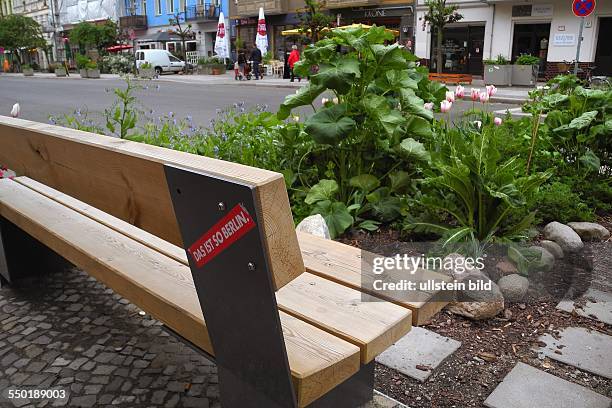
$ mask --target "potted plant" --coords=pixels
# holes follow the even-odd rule
[[[511,80],[512,66],[509,65],[509,61],[502,55],[498,55],[496,60],[484,60],[484,80],[486,84],[499,85],[503,86],[507,86],[511,85]]]
[[[138,70],[139,76],[142,78],[150,79],[154,78],[156,74],[155,70],[149,62],[143,62],[145,63],[141,64]]]
[[[24,76],[32,76],[34,75],[34,71],[30,64],[25,64],[23,65],[22,66],[22,72]]]
[[[227,69],[223,59],[216,57],[211,57],[209,58],[200,58],[198,61],[198,69],[199,73],[206,75],[220,75],[225,74]]]
[[[66,69],[65,66],[61,65],[53,65],[53,70],[57,78],[58,77],[66,77],[67,75]],[[49,69],[51,70],[51,64]]]
[[[87,78],[88,78],[97,79],[95,78],[100,78],[100,71],[96,62],[91,60],[86,64]]]
[[[512,79],[511,81],[512,85],[534,86],[536,84],[538,75],[538,69],[540,62],[539,58],[528,54],[524,54],[517,58],[514,65],[512,67]]]
[[[78,54],[76,57],[76,62],[77,68],[79,71],[81,78],[87,78],[87,64],[91,61],[88,57],[84,55]]]

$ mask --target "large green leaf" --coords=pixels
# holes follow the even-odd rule
[[[352,225],[354,220],[352,216],[349,212],[345,204],[341,202],[333,202],[328,200],[317,202],[311,214],[320,214],[325,220],[330,232],[331,238],[336,238],[348,229]]]
[[[387,133],[389,136],[393,136],[399,129],[402,126],[406,123],[406,120],[399,111],[393,110],[383,115],[379,115],[378,119],[382,127]]]
[[[431,158],[429,153],[421,142],[419,142],[412,138],[406,138],[400,143],[400,147],[402,155],[408,159],[413,159],[428,162]]]
[[[391,190],[387,187],[381,187],[366,196],[367,200],[371,206],[372,210],[372,215],[383,222],[390,222],[397,218],[401,215],[401,204],[400,200],[397,196],[391,195]]]
[[[432,127],[430,122],[422,117],[416,116],[411,116],[407,119],[406,128],[406,133],[409,135],[418,137],[429,138],[432,134]]]
[[[331,200],[339,188],[338,184],[335,180],[323,179],[311,188],[305,199],[305,203],[311,205],[319,201]]]
[[[333,145],[346,138],[356,127],[356,123],[352,118],[345,116],[347,113],[347,108],[346,104],[338,104],[320,110],[309,118],[305,123],[305,131],[312,137],[314,141],[320,144],[328,144]]]
[[[377,79],[376,84],[379,87],[384,91],[399,91],[403,89],[409,89],[418,90],[418,83],[414,79],[410,78],[408,70],[390,70],[387,71]]]
[[[398,194],[404,194],[408,192],[411,185],[411,178],[410,174],[404,171],[399,171],[389,174],[391,191]]]
[[[311,81],[316,84],[319,84],[327,88],[335,90],[340,94],[345,94],[349,92],[356,78],[359,78],[361,74],[359,63],[356,59],[348,58],[343,58],[334,63],[327,65],[321,65],[319,72],[311,77]]]
[[[598,172],[599,171],[601,167],[601,163],[599,158],[590,150],[583,155],[579,158],[580,163],[590,171]]]
[[[569,128],[579,130],[588,127],[591,123],[596,117],[599,111],[589,111],[584,113],[579,117],[572,120],[569,125]]]
[[[294,94],[288,95],[285,100],[281,105],[277,114],[279,119],[283,120],[288,118],[292,109],[300,106],[309,105],[326,89],[323,86],[311,83],[302,87]]]
[[[380,182],[377,177],[370,174],[362,174],[357,176],[352,177],[349,181],[350,186],[357,188],[367,193],[368,193],[380,186]]]
[[[402,51],[397,44],[388,46],[379,44],[375,44],[370,47],[374,53],[374,56],[378,64],[378,70],[384,70],[395,69],[402,70],[407,68],[407,64]]]
[[[424,108],[424,102],[421,98],[416,95],[412,89],[400,89],[400,96],[402,111],[411,113],[415,115],[419,116],[429,121],[433,120],[433,111]]]

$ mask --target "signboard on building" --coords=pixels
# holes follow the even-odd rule
[[[553,35],[552,44],[555,46],[562,46],[560,47],[566,46],[568,47],[577,45],[576,44],[576,34],[557,33]]]
[[[516,5],[512,6],[512,17],[551,17],[553,14],[553,4],[527,4],[525,5]]]

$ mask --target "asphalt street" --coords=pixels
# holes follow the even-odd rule
[[[294,93],[295,89],[275,87],[271,86],[261,87],[250,86],[246,83],[224,84],[182,83],[165,77],[159,81],[147,81],[142,83],[147,87],[136,91],[139,107],[148,117],[155,120],[158,116],[167,115],[172,112],[176,118],[185,118],[190,115],[196,125],[208,126],[211,119],[216,118],[218,110],[243,102],[246,109],[260,105],[265,105],[269,111],[275,111],[286,95]],[[115,98],[112,89],[126,86],[122,79],[74,80],[51,78],[27,78],[16,76],[0,76],[0,115],[9,115],[14,102],[21,103],[21,118],[35,121],[48,123],[50,116],[60,117],[77,111],[102,125],[102,111],[112,105]],[[471,108],[471,102],[461,102],[455,104],[453,111],[453,119],[458,118],[461,112]],[[504,109],[516,106],[501,104],[491,104],[489,109],[493,110]],[[304,107],[299,116],[312,112],[310,107]]]

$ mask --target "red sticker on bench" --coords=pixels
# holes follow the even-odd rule
[[[198,268],[200,268],[210,261],[256,226],[254,221],[246,209],[242,204],[238,204],[224,217],[219,221],[210,229],[197,241],[189,247],[188,251],[196,262]]]

